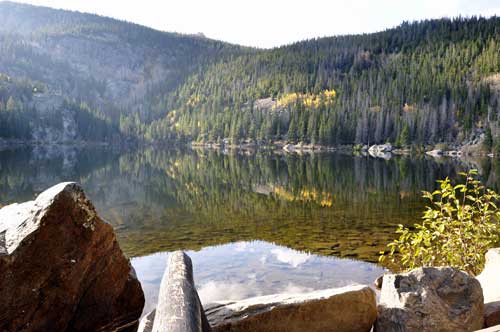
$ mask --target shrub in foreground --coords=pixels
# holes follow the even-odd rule
[[[439,182],[439,188],[433,192],[423,192],[423,197],[429,199],[430,203],[423,215],[423,222],[415,225],[413,229],[399,225],[397,231],[400,237],[388,244],[390,250],[387,255],[381,253],[380,262],[388,258],[404,269],[410,270],[418,267],[439,266],[452,266],[476,275],[483,269],[485,252],[499,241],[499,228],[500,212],[497,206],[500,196],[494,191],[483,186],[480,181],[475,178],[477,171],[472,169],[469,173],[459,173],[464,179],[463,183],[454,185],[448,178]]]

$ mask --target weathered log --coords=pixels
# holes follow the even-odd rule
[[[178,251],[169,255],[168,260],[167,267],[161,282],[158,303],[154,317],[152,328],[152,332],[210,332],[211,330],[200,301],[194,284],[192,263],[190,258],[184,252]],[[148,324],[145,322],[140,325],[144,332],[147,332]],[[151,320],[151,317],[145,319]]]

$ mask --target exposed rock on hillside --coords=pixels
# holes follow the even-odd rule
[[[368,153],[373,157],[386,159],[390,159],[392,155],[391,154],[393,150],[393,146],[389,143],[380,145],[374,145],[372,146],[368,149]]]
[[[458,331],[474,331],[483,327],[483,298],[481,286],[477,280],[466,273],[453,268],[445,267],[441,268],[420,268],[407,273],[399,274],[390,274],[384,275],[376,326],[376,332],[392,332],[401,331],[412,332],[435,331],[447,332]]]
[[[121,252],[111,226],[102,221],[80,187],[74,183],[61,183],[40,194],[36,200],[7,206],[0,210],[0,300],[0,331],[52,331],[56,332],[119,331],[135,331],[144,303],[144,297],[141,287],[129,262]]]

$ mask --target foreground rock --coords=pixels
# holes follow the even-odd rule
[[[485,327],[490,327],[498,325],[500,325],[500,301],[495,301],[491,302],[485,303],[484,314],[484,323]]]
[[[157,307],[155,311],[146,315],[141,321],[139,332],[210,332],[211,330],[200,301],[194,284],[192,263],[189,257],[183,252],[178,251],[169,255],[166,269],[160,287],[159,298]]]
[[[482,272],[477,278],[481,284],[483,291],[485,306],[485,326],[488,327],[498,325],[500,324],[500,248],[495,248],[488,251],[486,255],[486,260],[485,267]]]
[[[91,332],[104,331],[135,331],[144,303],[144,297],[141,287],[129,262],[124,256],[117,243],[112,227],[101,220],[79,186],[74,183],[61,183],[40,194],[36,200],[20,204],[9,205],[0,210],[0,331],[22,331],[27,332],[54,331]]]
[[[497,326],[485,328],[485,329],[478,330],[475,332],[500,332],[500,325],[497,325]]]
[[[500,301],[500,248],[495,248],[489,250],[486,254],[485,266],[481,274],[477,276],[477,278],[482,286],[484,298],[485,303],[489,302]]]
[[[219,302],[206,306],[206,313],[213,330],[217,332],[300,332],[306,331],[311,332],[357,332],[370,331],[377,317],[375,292],[367,286],[352,286],[343,288],[317,291],[311,293],[290,295],[284,294],[257,297],[235,302]]]
[[[442,332],[453,331],[474,331],[483,328],[483,298],[481,286],[477,280],[466,273],[449,267],[441,268],[420,268],[404,274],[388,274],[384,275],[376,326],[376,332],[390,332],[403,331],[407,332],[438,331]]]

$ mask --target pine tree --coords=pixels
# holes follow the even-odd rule
[[[483,147],[486,151],[490,152],[492,148],[493,144],[493,139],[490,127],[488,126],[486,129],[483,143]]]

